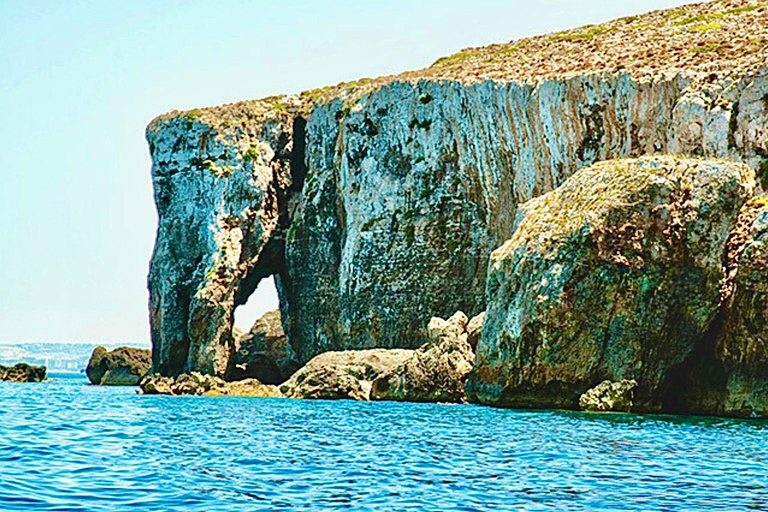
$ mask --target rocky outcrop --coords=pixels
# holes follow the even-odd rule
[[[742,208],[738,225],[732,234],[726,269],[728,273],[723,295],[723,325],[716,338],[716,357],[722,364],[726,379],[722,404],[715,412],[719,414],[742,417],[756,415],[768,418],[768,199],[764,196],[753,199]]]
[[[712,2],[484,48],[467,49],[424,70],[286,96],[161,116],[147,128],[159,223],[150,276],[154,371],[168,376],[197,370],[232,379],[237,373],[237,346],[232,330],[233,311],[266,275],[275,274],[285,334],[299,365],[326,351],[390,347],[415,349],[429,339],[423,318],[450,315],[458,308],[473,316],[486,309],[485,288],[489,254],[511,236],[519,204],[555,189],[579,169],[600,160],[663,153],[731,159],[768,175],[768,71],[765,67],[768,40],[762,3],[750,0]],[[567,402],[574,407],[582,390],[569,396]],[[718,20],[702,27],[699,20]]]
[[[279,388],[287,397],[315,399],[344,399],[369,400],[373,381],[386,371],[403,363],[414,354],[412,350],[396,349],[373,349],[369,350],[327,352],[313,358]]]
[[[33,382],[41,382],[46,379],[46,366],[35,366],[24,363],[19,363],[11,367],[0,366],[0,381],[6,381],[22,383]]]
[[[193,395],[279,398],[283,396],[276,386],[263,384],[255,379],[246,379],[235,382],[227,382],[215,376],[201,374],[196,371],[189,374],[183,374],[176,377],[166,377],[156,374],[146,376],[140,383],[142,393],[148,395]]]
[[[622,380],[617,382],[613,382],[606,380],[582,394],[579,400],[579,406],[582,410],[592,412],[630,412],[633,404],[633,390],[637,386],[637,382],[633,380]]]
[[[468,320],[465,314],[459,311],[447,320],[432,318],[428,326],[430,340],[424,345],[415,350],[406,360],[394,367],[381,373],[373,382],[371,392],[371,399],[424,402],[465,402],[464,386],[466,379],[474,364],[475,356],[469,341]],[[473,319],[473,329],[482,328],[482,315]]]
[[[469,397],[482,403],[516,407],[577,408],[580,394],[603,380],[636,379],[635,408],[639,411],[659,411],[676,367],[684,363],[704,338],[718,310],[725,247],[740,208],[752,195],[756,186],[753,171],[745,166],[728,162],[668,157],[647,157],[598,163],[577,173],[556,190],[522,205],[513,237],[492,254],[487,285],[488,305],[476,365],[468,383]]]
[[[152,359],[150,350],[131,347],[118,347],[111,351],[102,346],[98,346],[93,351],[86,369],[86,374],[91,383],[97,385],[118,385],[133,386],[138,385],[142,378],[146,376],[151,367]]]
[[[768,198],[761,196],[753,199],[743,206],[726,247],[725,272],[720,300],[720,310],[701,346],[680,369],[664,406],[666,411],[679,414],[716,415],[742,417],[768,417]]]
[[[235,364],[232,328],[234,307],[245,302],[261,278],[279,272],[282,266],[281,213],[279,201],[299,178],[291,174],[293,132],[301,124],[284,108],[277,109],[267,100],[223,108],[174,113],[154,120],[146,130],[153,163],[152,176],[159,219],[157,238],[150,268],[149,281],[154,371],[166,375],[176,375],[197,370],[225,377]]]
[[[282,328],[280,312],[276,310],[266,313],[254,323],[249,332],[234,336],[235,348],[235,366],[230,375],[230,380],[255,379],[266,384],[279,384],[285,381],[298,369],[299,365]]]

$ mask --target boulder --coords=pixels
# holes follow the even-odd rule
[[[481,336],[482,332],[483,325],[485,317],[485,312],[481,312],[481,313],[472,318],[468,323],[466,328],[468,337],[467,340],[471,347],[473,351],[476,350],[477,344]]]
[[[282,397],[282,394],[276,386],[266,385],[255,379],[246,379],[235,382],[227,382],[215,376],[193,372],[189,374],[183,374],[177,377],[167,377],[156,374],[147,375],[140,383],[142,393],[148,395],[191,395],[222,396],[262,397]]]
[[[381,373],[373,382],[371,396],[375,400],[388,400],[430,402],[461,402],[465,400],[464,385],[476,357],[468,340],[468,320],[465,314],[459,311],[446,321],[436,317],[429,320],[428,331],[431,339],[413,352],[406,360],[394,367]],[[473,328],[477,329],[476,316]]]
[[[336,351],[326,352],[314,357],[279,388],[286,396],[294,398],[325,399],[346,399],[369,400],[372,382],[384,372],[397,366],[412,356],[414,350],[402,349],[372,349],[352,351]]]
[[[152,362],[151,350],[131,347],[119,347],[109,352],[104,346],[98,346],[93,351],[86,369],[86,373],[91,383],[97,385],[122,385],[133,386],[138,385],[142,378],[149,372]]]
[[[291,348],[287,341],[281,322],[280,310],[275,310],[266,313],[254,323],[249,332],[234,336],[236,355],[236,364],[230,375],[230,380],[256,379],[264,384],[280,384],[289,378],[292,373],[298,369],[299,365]]]
[[[24,363],[19,363],[11,367],[0,366],[0,381],[21,382],[19,383],[34,382],[40,382],[46,379],[46,366],[35,366]]]
[[[630,412],[633,404],[633,390],[637,386],[637,382],[633,380],[623,380],[616,382],[606,380],[582,394],[579,400],[579,406],[583,411],[598,412]]]
[[[581,394],[603,380],[637,380],[634,408],[638,411],[659,411],[676,369],[684,363],[704,337],[718,309],[725,246],[741,206],[753,196],[756,185],[754,172],[744,165],[718,160],[705,160],[666,156],[647,157],[602,162],[580,170],[557,189],[526,203],[519,209],[513,237],[492,253],[486,291],[488,306],[474,369],[466,387],[470,400],[498,406],[577,409]]]

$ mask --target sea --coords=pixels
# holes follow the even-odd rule
[[[141,396],[131,387],[91,387],[82,374],[51,374],[53,380],[36,384],[0,383],[0,511],[320,511],[331,510],[390,511],[743,511],[768,510],[768,422],[754,420],[510,410],[464,405],[214,397]]]

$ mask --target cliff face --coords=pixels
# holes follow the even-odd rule
[[[692,76],[639,80],[623,73],[546,81],[537,85],[486,82],[467,86],[451,82],[394,83],[360,99],[350,108],[337,101],[317,108],[309,117],[307,128],[308,174],[301,201],[288,233],[286,256],[288,262],[283,311],[291,340],[302,340],[295,348],[303,361],[326,350],[379,347],[414,347],[423,342],[420,319],[461,309],[474,314],[484,309],[483,292],[488,254],[510,236],[516,205],[556,187],[577,169],[598,160],[660,152],[730,158],[759,167],[766,144],[766,110],[761,95],[768,93],[765,76],[744,77],[738,81]]]
[[[624,24],[646,35],[652,29],[619,20],[597,30],[587,29],[529,40],[493,50],[494,61],[481,52],[465,52],[428,70],[329,90],[163,116],[151,124],[147,132],[153,159],[153,179],[160,221],[149,281],[155,370],[168,375],[197,370],[226,375],[232,366],[232,311],[246,300],[260,278],[276,273],[285,333],[301,363],[326,350],[380,347],[415,348],[425,341],[424,317],[447,317],[459,309],[472,316],[486,308],[484,295],[488,255],[511,236],[517,205],[554,189],[578,169],[599,160],[663,153],[726,158],[748,164],[764,178],[768,171],[768,70],[754,63],[765,49],[743,38],[750,65],[706,46],[703,56],[697,46],[722,36],[710,30],[689,30],[684,12],[675,18],[685,34],[669,39],[682,47],[677,67],[618,69],[611,61],[620,51],[606,52],[604,62],[585,62],[581,70],[556,69],[545,76],[505,76],[498,69],[527,69],[526,54],[546,61],[548,45],[567,46],[572,57],[598,55],[601,41],[608,47],[628,36]],[[703,16],[718,16],[721,28],[763,15],[759,5],[748,2],[715,2]],[[473,71],[471,78],[451,74],[457,65]],[[738,34],[728,33],[730,44],[739,43]],[[518,52],[526,44],[540,53]]]

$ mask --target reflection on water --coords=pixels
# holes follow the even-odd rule
[[[503,410],[472,406],[232,398],[138,396],[132,388],[105,388],[88,386],[83,376],[39,384],[0,383],[0,510],[114,511],[391,510],[572,510],[768,510],[768,423],[705,418],[653,417]]]

